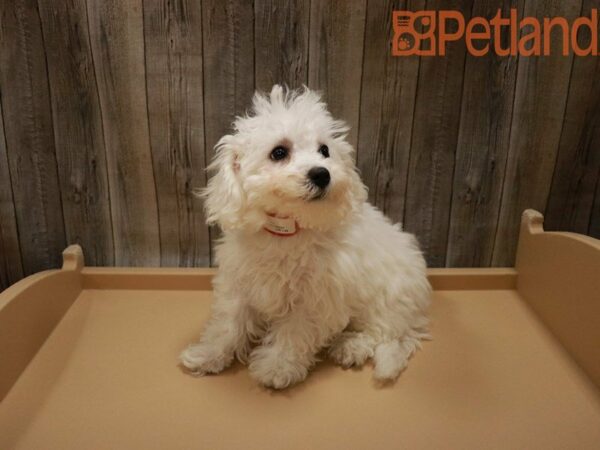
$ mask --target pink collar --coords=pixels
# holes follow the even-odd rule
[[[281,237],[290,237],[296,235],[300,229],[297,223],[294,218],[287,216],[279,216],[275,214],[267,213],[267,220],[263,228],[266,231],[273,235]]]

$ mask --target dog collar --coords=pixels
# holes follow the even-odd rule
[[[267,220],[264,226],[264,230],[276,236],[283,237],[289,237],[295,235],[299,231],[299,227],[294,218],[287,216],[283,216],[283,217],[272,214],[267,213]]]

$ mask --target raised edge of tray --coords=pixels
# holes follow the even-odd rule
[[[164,290],[212,290],[211,281],[217,269],[213,268],[135,268],[113,267],[86,267],[81,270],[83,289],[141,289]],[[517,273],[514,268],[442,268],[440,269],[428,269],[428,277],[434,290],[483,290],[516,289]]]
[[[520,296],[591,379],[600,389],[600,240],[574,233],[556,232],[546,232],[543,228],[543,215],[533,210],[526,210],[522,217],[516,263],[517,277],[517,289]]]

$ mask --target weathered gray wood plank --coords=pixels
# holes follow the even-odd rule
[[[11,284],[23,277],[23,270],[18,237],[18,233],[10,174],[7,159],[2,109],[0,106],[0,292]]]
[[[597,179],[600,172],[600,58],[588,57],[575,57],[568,91],[568,98],[551,188],[545,213],[545,229],[571,231],[586,234],[590,223]],[[586,48],[590,45],[591,35],[587,28],[582,28],[578,40],[582,48]],[[582,14],[589,15],[591,8],[600,8],[600,0],[585,0]]]
[[[343,1],[311,0],[309,40],[308,85],[312,88],[323,92],[329,108],[334,117],[345,120],[351,127],[348,140],[356,149],[358,132],[360,105],[360,91],[363,66],[363,46],[366,15],[366,0]]]
[[[117,265],[139,265],[156,266],[160,264],[160,251],[158,213],[148,127],[144,57],[142,0],[130,0],[126,2],[108,0],[100,2],[88,0],[88,18],[92,52],[94,60],[101,107],[107,158],[115,250],[115,261]]]
[[[466,57],[465,76],[463,88],[461,114],[456,152],[446,266],[454,267],[470,267],[489,266],[491,262],[508,150],[516,79],[517,56],[498,56],[493,50],[484,56],[475,56],[468,53]],[[502,17],[509,17],[511,8],[516,8],[522,16],[524,0],[505,0],[501,4],[493,0],[475,1],[472,15],[489,18],[494,17],[500,6]],[[510,41],[510,33],[505,29],[502,35],[502,48],[508,48]]]
[[[515,104],[514,108],[509,151],[498,226],[493,253],[492,264],[496,266],[512,266],[514,262],[521,212],[530,207],[544,212],[547,203],[554,167],[559,146],[573,59],[572,56],[563,56],[560,50],[560,33],[552,33],[552,42],[555,50],[551,55],[542,57],[519,57]],[[579,15],[582,5],[581,1],[559,2],[548,0],[541,0],[534,2],[526,1],[524,15],[541,18],[558,16],[565,17],[570,22]]]
[[[214,147],[220,138],[231,130],[231,125],[236,116],[241,115],[249,108],[254,90],[254,26],[253,22],[254,12],[251,2],[240,0],[204,0],[203,6],[204,87],[206,153],[211,159],[214,154]]]
[[[87,265],[114,265],[114,252],[105,149],[101,115],[93,61],[89,41],[85,0],[74,0],[68,3],[49,0],[39,0],[39,6],[47,59],[58,167],[63,206],[67,244],[77,243],[82,246]]]
[[[203,101],[202,44],[202,14],[200,2],[189,0],[174,2],[165,0],[144,3],[145,56],[150,132],[150,142],[152,150],[160,226],[161,265],[174,266],[208,266],[210,254],[208,229],[205,225],[201,202],[193,196],[192,189],[206,185],[205,167]]]
[[[545,210],[546,228],[587,233],[600,238],[600,62],[594,57],[562,57],[556,32],[554,56],[522,58],[465,56],[463,44],[450,43],[446,57],[392,57],[392,10],[454,9],[470,15],[492,17],[498,8],[517,7],[523,16],[574,18],[600,6],[600,0],[561,2],[553,0],[436,0],[357,0],[349,2],[317,0],[236,0],[172,1],[17,0],[0,2],[0,289],[29,273],[60,265],[60,253],[68,242],[82,243],[88,264],[159,265],[207,265],[210,261],[210,243],[219,233],[204,226],[201,201],[190,197],[190,189],[206,184],[204,169],[219,138],[229,131],[232,119],[246,110],[255,86],[268,91],[275,82],[297,87],[305,83],[323,91],[334,115],[347,120],[353,128],[349,138],[357,148],[357,162],[373,202],[419,237],[432,266],[512,265],[520,215],[525,207]],[[583,47],[590,38],[584,30],[579,37]]]
[[[404,220],[406,230],[416,234],[430,266],[437,267],[445,265],[451,203],[451,195],[460,113],[466,48],[463,40],[447,44],[446,56],[422,57],[419,74],[416,105],[413,121],[412,146],[409,163]],[[473,0],[455,0],[446,2],[428,1],[426,9],[440,8],[458,11],[468,20],[471,15]],[[454,33],[456,26],[452,21],[449,30]]]
[[[308,39],[310,4],[310,0],[255,0],[255,81],[257,89],[269,91],[274,84],[286,84],[293,89],[307,83]]]
[[[0,1],[0,87],[7,152],[18,226],[24,274],[29,274],[52,267],[58,267],[61,262],[61,253],[66,245],[56,159],[43,39],[37,3],[33,0]]]
[[[221,137],[231,131],[231,125],[235,117],[243,114],[249,108],[254,90],[254,16],[253,3],[243,0],[206,0],[202,3],[203,31],[204,93],[204,119],[207,162],[214,156],[214,147]],[[217,227],[210,227],[211,243],[211,262],[213,245],[220,235]]]
[[[404,57],[392,57],[390,43],[394,35],[391,19],[393,10],[422,10],[425,6],[425,1],[402,2],[398,1],[379,0],[369,1],[366,16],[365,35],[358,143],[357,160],[363,181],[369,188],[369,200],[396,222],[401,222],[403,218],[408,170],[408,163],[412,137],[413,119],[420,59],[416,56]]]

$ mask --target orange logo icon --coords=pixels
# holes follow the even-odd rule
[[[435,24],[435,11],[422,11],[418,12],[404,11],[393,11],[393,25],[395,34],[392,46],[392,55],[397,56],[420,55],[430,56],[435,54],[436,49]]]

